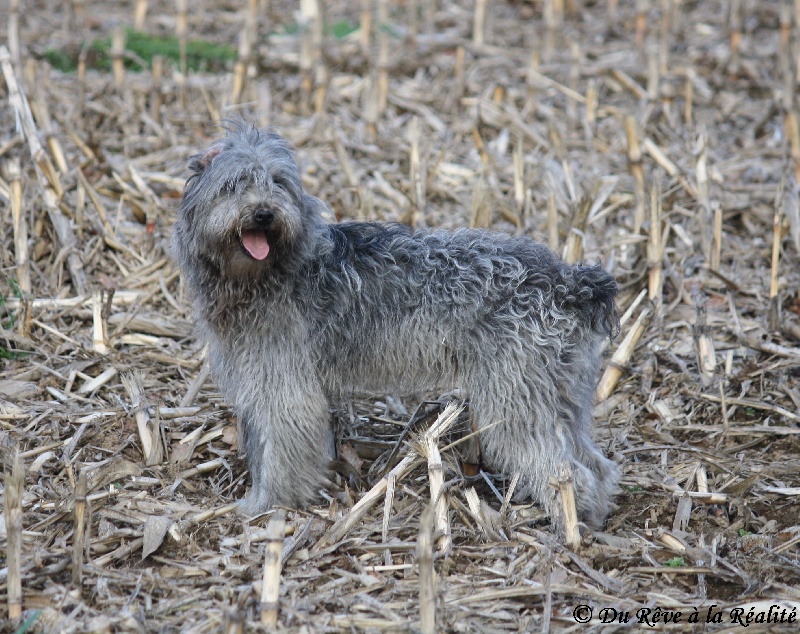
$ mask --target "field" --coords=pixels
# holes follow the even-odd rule
[[[257,1],[216,3],[8,1],[0,10],[0,96],[0,459],[4,472],[0,533],[0,632],[239,632],[245,630],[447,632],[613,631],[626,627],[680,631],[796,631],[800,596],[800,139],[797,92],[800,55],[800,3],[731,0],[438,2]],[[569,260],[603,264],[620,283],[621,335],[608,344],[596,412],[598,441],[623,472],[616,508],[603,531],[558,536],[540,507],[509,500],[512,479],[462,468],[456,431],[436,435],[429,425],[453,414],[455,430],[468,416],[445,408],[452,395],[365,394],[334,412],[342,434],[332,485],[314,507],[245,519],[234,506],[250,484],[233,414],[219,394],[192,329],[189,299],[168,250],[190,157],[219,136],[221,119],[232,116],[276,128],[295,145],[306,189],[328,203],[332,220],[361,219],[402,222],[417,227],[486,227],[547,242]],[[568,500],[569,480],[554,484]]]

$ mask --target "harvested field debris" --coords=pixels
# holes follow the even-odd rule
[[[800,5],[786,1],[655,1],[364,2],[272,1],[224,3],[9,0],[0,11],[0,201],[0,462],[3,468],[0,532],[0,631],[112,631],[204,632],[257,630],[522,632],[620,628],[656,626],[674,631],[796,631],[800,594],[800,134],[798,119]],[[453,430],[469,428],[452,395],[364,395],[335,413],[343,434],[332,483],[313,509],[281,509],[249,521],[235,512],[249,480],[238,450],[236,420],[218,394],[192,330],[187,297],[167,246],[191,155],[209,145],[226,115],[277,127],[297,148],[306,189],[329,204],[333,218],[396,221],[419,227],[481,226],[545,241],[571,261],[601,262],[620,282],[621,335],[608,346],[596,411],[598,440],[624,473],[616,509],[600,534],[573,526],[569,541],[555,534],[541,509],[511,499],[515,483],[461,463],[471,443]],[[568,473],[553,486],[568,491]]]

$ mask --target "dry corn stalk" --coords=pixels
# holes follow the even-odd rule
[[[378,46],[378,114],[382,115],[386,108],[388,101],[389,78],[388,75],[390,45],[389,38],[389,0],[377,0],[378,4],[377,15],[378,28],[377,32]]]
[[[662,0],[662,16],[661,27],[659,37],[658,52],[659,70],[661,74],[667,74],[669,70],[669,54],[671,46],[672,24],[673,20],[672,18],[673,4],[672,0]]]
[[[708,230],[712,227],[709,193],[708,173],[707,166],[707,137],[702,133],[698,138],[697,144],[698,148],[697,152],[696,175],[700,220],[702,248],[703,254],[708,263],[711,259],[711,252],[712,232]]]
[[[241,30],[239,36],[239,42],[237,62],[234,67],[233,82],[231,101],[233,105],[239,104],[242,98],[244,91],[248,68],[250,63],[251,49],[252,43],[250,39],[251,30],[246,24]]]
[[[138,372],[130,372],[122,375],[122,383],[131,401],[132,409],[134,413],[139,434],[146,466],[150,466],[161,463],[164,455],[158,421],[151,425],[149,415],[147,411],[147,405],[142,384],[142,375]]]
[[[473,25],[473,46],[478,47],[483,46],[485,39],[485,31],[486,11],[488,3],[488,0],[476,0],[474,8]]]
[[[616,177],[599,178],[593,185],[591,189],[582,196],[577,206],[573,217],[572,224],[565,247],[565,260],[569,263],[575,263],[583,259],[583,241],[586,230],[591,218],[597,213],[604,204],[615,187],[617,182]]]
[[[390,514],[394,499],[396,479],[392,476],[387,478],[387,487],[385,495],[383,520],[382,525],[382,542],[387,544],[388,540],[389,520]],[[392,565],[392,561],[391,550],[387,548],[385,552],[385,565]]]
[[[75,490],[74,513],[74,528],[72,550],[72,583],[81,593],[82,583],[82,568],[84,557],[86,551],[85,536],[85,527],[91,523],[87,521],[87,478],[85,470],[81,470],[78,477],[77,485]]]
[[[77,390],[77,394],[90,394],[92,393],[104,385],[117,374],[117,369],[112,365],[96,377],[88,380]]]
[[[650,227],[647,251],[648,273],[648,296],[651,301],[660,301],[662,284],[662,267],[663,251],[661,215],[662,206],[660,182],[656,180],[651,191],[650,212]]]
[[[273,628],[277,626],[279,603],[280,579],[282,564],[283,543],[285,530],[286,514],[285,510],[278,510],[273,515],[267,527],[267,538],[265,548],[265,560],[261,592],[260,618],[263,625]]]
[[[179,88],[179,98],[182,110],[186,110],[186,90],[187,74],[188,70],[187,65],[187,27],[188,21],[187,16],[188,0],[177,0],[177,6],[176,35],[179,45],[179,68],[180,72],[178,84]]]
[[[582,52],[579,42],[574,41],[570,43],[570,55],[572,62],[569,69],[568,86],[571,91],[578,94],[578,86],[582,64]],[[577,118],[577,104],[575,99],[568,99],[566,109],[566,115],[568,120],[573,121]]]
[[[709,493],[707,471],[705,467],[702,463],[699,463],[696,469],[696,474],[697,492],[702,493]]]
[[[780,328],[781,316],[781,304],[779,294],[779,275],[780,249],[783,232],[783,215],[780,209],[777,209],[773,217],[773,238],[771,264],[770,285],[769,295],[768,324],[770,331],[778,331]]]
[[[476,180],[471,198],[472,206],[471,212],[470,227],[486,228],[490,225],[492,218],[491,214],[492,208],[491,192],[485,181],[482,177]]]
[[[551,192],[548,196],[548,220],[547,224],[548,228],[548,245],[552,250],[557,251],[559,243],[558,214],[556,198],[555,194]]]
[[[124,31],[121,26],[117,26],[114,30],[112,36],[112,43],[110,53],[115,84],[117,91],[121,92],[125,84],[124,51],[125,53],[126,36]]]
[[[642,142],[642,148],[672,177],[678,180],[686,192],[694,198],[697,198],[698,193],[694,186],[684,177],[679,167],[669,157],[664,150],[659,147],[651,138],[644,138]]]
[[[647,97],[647,91],[632,77],[619,68],[613,68],[610,73],[611,77],[618,82],[635,96],[637,100],[645,100]]]
[[[370,141],[374,141],[377,135],[377,122],[381,113],[380,100],[380,91],[378,73],[372,70],[364,83],[363,99],[364,103],[362,108],[363,118],[366,124],[368,137]]]
[[[625,128],[627,143],[627,151],[630,170],[634,178],[635,186],[636,209],[634,219],[634,233],[638,235],[645,220],[645,202],[644,173],[642,165],[642,154],[637,133],[635,120],[633,116],[627,116],[625,120]]]
[[[524,145],[522,135],[516,135],[514,147],[513,160],[514,192],[514,198],[516,210],[519,216],[523,217],[525,209],[525,178],[524,155]]]
[[[648,29],[647,18],[649,7],[649,0],[636,0],[636,7],[635,32],[635,39],[637,50],[642,51],[645,37]]]
[[[420,588],[419,592],[420,614],[420,631],[424,634],[436,634],[436,584],[435,571],[433,565],[433,540],[434,518],[435,513],[433,503],[429,503],[426,507],[420,520],[420,527],[416,553],[419,570]]]
[[[14,64],[18,67],[21,62],[19,38],[19,8],[20,0],[9,0],[9,12],[7,29],[8,44]]]
[[[179,406],[183,408],[192,406],[191,405],[210,375],[210,366],[208,362],[204,362],[201,367],[198,373],[190,385],[186,393],[181,400]]]
[[[583,239],[587,224],[592,203],[592,195],[586,194],[581,199],[575,209],[572,221],[572,225],[568,234],[565,247],[564,258],[567,263],[573,264],[583,259]]]
[[[64,195],[58,176],[49,156],[40,143],[38,133],[28,101],[21,89],[10,61],[10,56],[8,50],[5,46],[0,46],[0,61],[8,89],[8,101],[14,111],[16,118],[25,139],[28,143],[31,155],[38,169],[37,173],[43,185],[47,184],[53,191],[58,200]]]
[[[647,89],[648,99],[655,100],[659,98],[660,78],[659,55],[657,46],[653,42],[649,42],[646,47],[647,67]]]
[[[22,186],[20,165],[16,157],[8,160],[8,173],[11,197],[10,204],[12,212],[15,252],[16,278],[20,288],[26,294],[31,292],[30,268],[28,257],[28,233],[26,217],[22,210]]]
[[[372,36],[372,30],[373,0],[361,0],[361,15],[359,37],[359,41],[362,52],[365,56],[369,56]]]
[[[109,352],[106,322],[103,315],[103,307],[102,290],[94,290],[92,294],[93,322],[93,331],[92,338],[93,350],[101,355],[105,355]]]
[[[778,211],[774,214],[773,221],[773,238],[771,264],[770,287],[769,294],[770,300],[778,295],[779,287],[778,279],[781,241],[782,235],[782,214]]]
[[[458,46],[456,50],[454,69],[454,79],[452,92],[449,96],[450,102],[450,110],[456,110],[464,93],[464,88],[465,76],[464,72],[465,50],[463,46]]]
[[[444,474],[441,456],[438,446],[438,439],[430,435],[425,435],[420,439],[419,448],[421,454],[427,459],[431,502],[434,507],[434,523],[437,551],[442,552],[447,552],[451,544],[450,528],[448,514],[448,504],[447,497],[444,491]]]
[[[555,47],[557,35],[562,29],[564,11],[563,0],[545,0],[543,4],[543,20],[545,24],[545,34],[543,50],[545,60],[549,61],[553,53]]]
[[[41,132],[51,156],[60,175],[66,175],[69,171],[66,156],[58,136],[54,132],[48,104],[51,100],[45,92],[47,72],[33,76],[32,80],[35,86],[34,93],[34,98],[31,104],[31,109],[35,120],[41,128]],[[35,71],[40,68],[37,64],[30,67]]]
[[[566,545],[575,551],[580,545],[580,534],[578,528],[577,510],[575,501],[574,476],[572,469],[567,463],[561,463],[558,468],[558,476],[550,479],[550,485],[556,489],[561,503],[561,511]]]
[[[163,66],[164,60],[163,56],[155,55],[152,61],[152,80],[150,102],[150,116],[158,125],[161,121],[162,87]]]
[[[712,270],[720,272],[721,260],[722,232],[722,222],[723,218],[721,206],[717,204],[714,208],[713,213],[714,220],[711,250],[711,255],[710,266]]]
[[[626,365],[630,360],[635,348],[653,317],[655,313],[655,305],[648,301],[640,313],[637,319],[612,357],[602,376],[597,389],[597,400],[601,402],[608,398],[612,393],[624,371]]]
[[[8,100],[13,110],[29,148],[31,156],[37,168],[36,172],[42,191],[49,218],[57,236],[61,246],[67,254],[67,264],[74,287],[79,294],[85,293],[87,285],[77,242],[69,221],[59,210],[59,201],[64,194],[56,171],[47,153],[39,142],[38,134],[28,102],[20,88],[11,63],[8,49],[4,46],[0,46],[0,62],[8,89]]]
[[[693,82],[694,72],[691,67],[686,69],[686,76],[684,98],[684,121],[687,126],[691,127],[693,116],[693,107],[694,87]]]
[[[386,493],[389,478],[394,477],[396,481],[401,479],[417,466],[422,461],[419,455],[413,451],[408,454],[385,476],[353,506],[349,513],[333,524],[319,541],[317,548],[322,548],[335,544],[360,521],[378,500]],[[458,416],[463,409],[463,405],[458,405],[452,401],[439,416],[430,428],[423,434],[423,438],[429,435],[437,438],[444,434],[455,422]]]
[[[800,130],[798,124],[797,116],[793,109],[785,114],[785,122],[786,134],[790,143],[790,147],[794,170],[795,182],[800,182]]]
[[[539,72],[540,64],[540,53],[538,49],[532,50],[526,74],[526,84],[528,88],[528,98],[533,99],[536,93],[536,84],[539,77],[541,76]]]
[[[502,528],[502,518],[500,513],[492,508],[484,501],[480,499],[474,487],[469,487],[464,493],[472,517],[479,526],[489,541],[501,541],[507,539]]]
[[[323,61],[322,57],[320,57],[314,67],[314,113],[320,116],[324,114],[329,80],[327,67]]]
[[[586,131],[589,138],[593,137],[597,116],[599,101],[598,88],[596,79],[591,79],[588,83],[585,97],[586,101],[584,122]]]
[[[731,70],[735,70],[738,63],[739,52],[742,36],[742,4],[741,0],[731,0],[729,8],[728,24],[730,32],[730,56],[731,54],[730,64]]]
[[[300,58],[299,63],[302,77],[301,88],[303,102],[302,106],[305,112],[310,112],[310,101],[314,80],[314,70],[318,56],[321,56],[322,36],[322,17],[320,12],[321,8],[316,0],[300,0],[300,26],[302,35],[301,40]]]
[[[141,32],[144,28],[148,7],[148,0],[136,0],[136,4],[134,12],[134,29]]]
[[[25,469],[19,454],[15,452],[10,472],[6,472],[4,493],[5,501],[5,515],[7,539],[6,544],[6,562],[7,570],[6,591],[8,607],[8,616],[10,620],[19,618],[22,613],[22,589],[21,572],[22,540],[22,499]]]
[[[425,224],[425,204],[426,194],[425,189],[427,178],[421,156],[420,143],[421,131],[419,117],[413,116],[409,124],[408,136],[410,144],[410,179],[412,186],[413,197],[415,205],[411,223],[413,227],[417,227]]]
[[[678,495],[678,502],[673,521],[673,531],[686,531],[688,527],[691,516],[692,506],[692,499],[684,492],[679,494]]]
[[[696,309],[696,320],[693,329],[693,333],[697,349],[698,361],[701,377],[705,384],[709,384],[713,378],[716,370],[716,360],[714,343],[708,331],[705,299],[700,295],[699,291],[695,290],[693,297]]]

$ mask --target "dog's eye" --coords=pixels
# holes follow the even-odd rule
[[[248,176],[244,174],[238,174],[224,182],[223,187],[224,191],[230,193],[236,191],[238,187],[242,186],[246,186],[248,182]]]

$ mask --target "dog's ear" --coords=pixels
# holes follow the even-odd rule
[[[310,195],[304,194],[303,199],[304,210],[307,215],[320,217],[328,221],[336,220],[332,211],[319,199]]]
[[[210,166],[214,158],[220,154],[223,150],[223,144],[220,142],[216,142],[207,148],[203,153],[195,155],[190,158],[189,169],[196,174],[198,174],[202,172]]]

